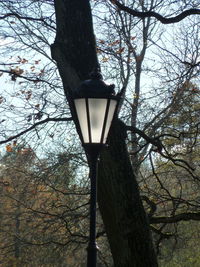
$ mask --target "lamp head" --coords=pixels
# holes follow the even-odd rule
[[[79,87],[75,90],[73,98],[74,98],[74,105],[76,117],[74,121],[77,127],[79,135],[81,139],[82,143],[85,148],[93,146],[99,147],[105,144],[108,134],[113,118],[117,111],[118,105],[120,98],[117,94],[115,96],[114,85],[107,85],[102,79],[102,74],[97,70],[90,74],[90,79],[82,82]]]

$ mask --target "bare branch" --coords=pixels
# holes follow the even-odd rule
[[[152,224],[169,223],[175,223],[181,221],[186,221],[193,220],[200,221],[200,212],[195,213],[189,212],[187,213],[183,213],[175,215],[171,217],[151,217],[150,219],[150,223]]]
[[[39,78],[39,74],[36,78],[24,76],[24,75],[17,73],[17,71],[10,69],[12,70],[8,70],[0,69],[0,73],[7,73],[11,76],[11,80],[14,81],[16,81],[16,78],[20,78],[24,79],[28,81],[30,81],[34,83],[42,82],[50,85],[52,84],[47,80],[46,80]],[[15,63],[11,65],[17,64]],[[2,65],[1,63],[0,65]],[[9,63],[8,65],[10,65]]]
[[[183,12],[176,16],[168,18],[164,17],[161,15],[153,11],[142,12],[134,10],[120,3],[119,1],[115,0],[110,0],[110,2],[111,2],[119,8],[119,9],[124,11],[134,16],[142,19],[150,17],[153,17],[160,21],[163,24],[170,24],[179,22],[185,18],[191,15],[200,15],[200,9],[189,9]]]
[[[157,229],[157,228],[150,226],[152,227],[150,227],[152,231],[159,235],[161,235],[159,236],[163,239],[168,239],[174,236],[174,234],[172,233],[163,233],[161,229]]]
[[[163,146],[160,140],[158,139],[160,138],[153,138],[145,134],[144,131],[142,131],[137,128],[133,126],[126,126],[126,128],[128,131],[132,131],[132,132],[137,134],[143,138],[148,142],[146,143],[150,143],[157,147],[159,152],[161,152],[163,147]]]
[[[28,16],[22,16],[14,12],[10,13],[7,13],[1,16],[0,15],[0,20],[3,20],[8,17],[15,17],[20,20],[23,20],[36,21],[44,23],[45,25],[55,30],[56,28],[50,25],[46,22],[44,17],[38,18],[36,18]]]
[[[57,122],[62,121],[70,121],[72,120],[71,116],[70,118],[48,118],[44,120],[38,122],[34,124],[30,127],[23,131],[21,131],[21,132],[6,139],[2,141],[0,141],[0,145],[3,144],[4,144],[13,140],[36,128],[37,126],[47,123],[51,121]]]

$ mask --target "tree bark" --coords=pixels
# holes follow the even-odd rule
[[[70,97],[71,90],[76,89],[82,79],[83,80],[88,79],[90,74],[98,63],[96,51],[95,40],[93,29],[92,19],[90,6],[88,0],[82,0],[84,1],[76,0],[71,1],[67,0],[54,0],[55,6],[56,17],[57,31],[55,41],[51,48],[52,54],[52,58],[56,60],[61,77],[63,81],[63,84],[67,98]]]
[[[119,121],[115,121],[114,126],[110,132],[109,147],[105,149],[102,155],[99,168],[98,187],[98,201],[100,210],[104,223],[110,245],[115,267],[150,267],[157,266],[157,262],[152,243],[152,240],[149,228],[149,223],[142,204],[136,179],[134,175],[125,142],[126,134],[126,130],[124,124]]]
[[[117,120],[110,136],[109,148],[106,148],[101,157],[100,168],[98,183],[98,198],[99,206],[105,226],[106,231],[110,245],[115,267],[153,267],[157,266],[157,262],[152,243],[148,222],[142,205],[136,180],[131,165],[125,142],[126,137],[125,130],[122,123]],[[57,25],[57,33],[55,41],[52,47],[52,57],[56,60],[63,83],[64,91],[70,105],[71,98],[71,94],[77,87],[80,81],[88,78],[89,73],[98,65],[92,22],[91,10],[90,9],[89,0],[54,0],[55,6]]]

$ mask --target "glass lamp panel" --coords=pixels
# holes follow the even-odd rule
[[[105,115],[106,107],[108,99],[102,99],[90,98],[88,99],[89,109],[90,120],[91,134],[91,142],[94,143],[99,143],[101,142],[101,138],[103,127]]]
[[[86,105],[86,101],[83,97],[82,99],[75,99],[74,101],[77,114],[79,123],[81,130],[82,135],[84,143],[89,143],[89,133],[87,117]]]
[[[110,128],[112,121],[116,108],[117,104],[117,100],[112,100],[114,99],[110,100],[110,104],[109,106],[107,119],[106,124],[105,130],[103,138],[103,143],[106,143],[106,141]]]

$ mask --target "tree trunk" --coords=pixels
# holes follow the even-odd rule
[[[51,48],[53,60],[54,59],[57,61],[58,67],[61,77],[63,81],[63,85],[65,90],[66,96],[70,98],[70,94],[71,90],[76,89],[79,84],[80,80],[84,80],[89,78],[89,74],[91,73],[98,63],[96,52],[95,39],[93,29],[92,19],[90,6],[88,0],[82,0],[84,1],[76,0],[71,1],[69,0],[54,0],[55,6],[57,31],[55,41]]]
[[[126,133],[124,125],[122,122],[116,121],[114,126],[110,134],[109,148],[106,148],[103,152],[99,167],[100,171],[98,179],[98,199],[100,211],[103,219],[106,231],[110,245],[115,267],[150,267],[157,266],[157,262],[152,243],[152,240],[149,228],[149,224],[140,197],[138,187],[132,168],[125,142]]]
[[[113,256],[115,267],[150,267],[157,266],[156,258],[154,252],[148,224],[139,194],[137,183],[131,167],[129,155],[128,155],[125,142],[126,134],[121,122],[116,121],[110,139],[110,146],[102,153],[98,183],[98,200],[100,209]],[[72,91],[78,86],[80,81],[88,78],[88,74],[97,66],[98,62],[96,53],[95,40],[92,25],[92,20],[89,0],[54,0],[56,13],[57,27],[57,33],[55,41],[52,47],[52,56],[57,62],[58,67],[63,83],[66,96],[70,105]]]
[[[141,72],[142,66],[142,60],[138,60],[136,59],[135,82],[135,97],[133,101],[133,106],[131,116],[131,126],[136,127],[137,125],[138,106],[139,102],[140,88]],[[140,165],[140,161],[139,160],[137,151],[139,150],[137,134],[135,133],[131,133],[131,160],[134,172],[135,175],[138,176],[139,169]]]

